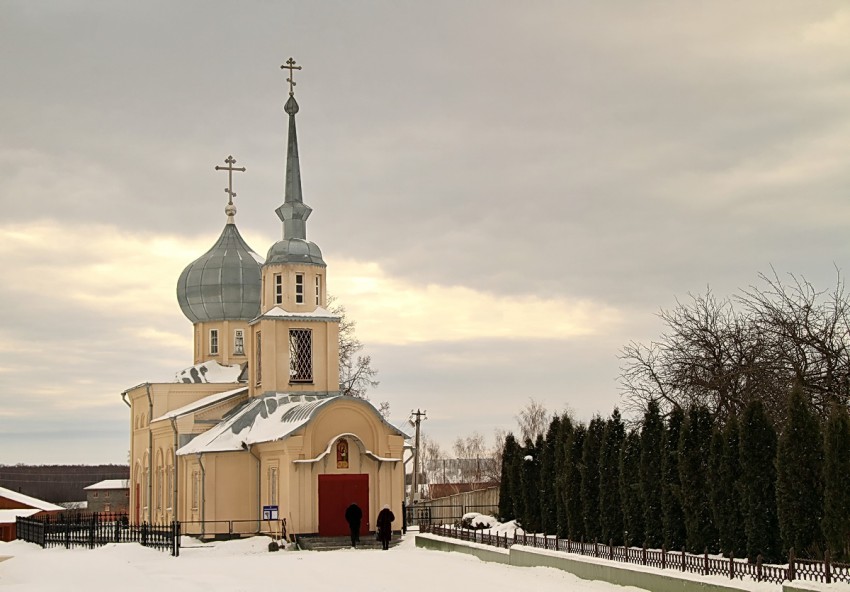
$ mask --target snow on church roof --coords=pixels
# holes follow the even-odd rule
[[[177,455],[244,450],[244,446],[283,439],[308,422],[316,410],[337,397],[321,397],[309,395],[272,394],[250,401],[241,411],[226,419],[211,429],[195,438],[177,451]]]
[[[197,411],[224,401],[232,397],[243,394],[248,390],[248,386],[209,395],[194,402],[169,412],[152,420],[152,423],[157,421],[179,417],[185,414]]]
[[[322,307],[317,307],[314,311],[308,312],[292,312],[288,311],[276,306],[251,321],[252,324],[263,318],[274,318],[305,321],[340,321],[340,316],[333,313]]]
[[[342,395],[327,396],[274,393],[250,401],[239,411],[206,432],[199,435],[178,450],[177,455],[184,455],[214,452],[241,451],[250,445],[284,439],[311,421],[320,408],[334,401],[342,399]],[[371,406],[377,415],[377,410],[367,401],[346,396],[346,399]],[[401,431],[387,423],[400,435],[406,435]]]
[[[2,487],[0,487],[0,497],[44,511],[61,511],[65,508],[54,504]]]
[[[241,365],[226,366],[219,363],[215,360],[208,360],[185,369],[175,374],[175,382],[184,383],[236,383],[243,370]]]

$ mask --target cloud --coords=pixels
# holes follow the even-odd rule
[[[592,300],[492,294],[459,285],[417,284],[410,280],[391,277],[375,263],[364,263],[353,260],[331,260],[333,291],[341,296],[343,303],[356,323],[362,339],[371,343],[396,344],[436,341],[440,342],[495,338],[528,339],[561,339],[586,336],[607,332],[621,320],[617,309]]]

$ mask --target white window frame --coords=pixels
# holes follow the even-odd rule
[[[279,305],[283,303],[283,274],[274,274],[274,298],[275,304]]]
[[[218,329],[210,329],[209,334],[209,347],[210,355],[218,355],[219,351],[219,346],[218,333],[219,333]]]
[[[193,510],[199,510],[200,486],[200,473],[197,471],[193,471],[192,475],[191,508]]]
[[[244,329],[234,329],[234,349],[233,351],[234,355],[244,355]]]
[[[321,276],[317,275],[315,278],[315,288],[316,306],[319,306],[321,302]]]
[[[304,304],[304,273],[295,273],[295,304]]]

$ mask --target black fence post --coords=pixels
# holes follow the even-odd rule
[[[667,554],[666,547],[665,545],[662,545],[661,566],[662,569],[666,569],[666,562],[667,564],[666,558]]]
[[[647,549],[646,542],[644,542],[642,549],[642,565],[647,565]]]
[[[609,560],[613,561],[614,557],[614,551],[613,538],[609,539]]]
[[[684,546],[681,552],[681,570],[685,572],[687,567],[686,562],[686,552]]]
[[[787,577],[789,581],[794,581],[796,574],[796,570],[795,561],[796,561],[794,548],[791,547],[788,554],[789,564]]]
[[[707,545],[704,549],[704,556],[703,575],[708,575],[709,571],[709,565],[708,550]]]
[[[824,554],[824,570],[825,582],[829,584],[832,580],[831,573],[831,556],[829,550],[827,549]]]
[[[730,550],[729,561],[729,575],[730,579],[734,579],[735,564],[734,557],[734,552]]]
[[[147,546],[148,540],[148,524],[146,521],[141,524],[141,546]]]
[[[757,559],[756,569],[757,573],[757,581],[762,581],[762,562],[763,558],[761,554],[758,554]]]

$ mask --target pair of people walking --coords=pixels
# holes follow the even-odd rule
[[[392,534],[392,522],[396,519],[388,505],[384,505],[377,518],[377,537],[382,543],[382,550],[388,550]],[[345,518],[350,528],[351,541],[352,547],[355,547],[359,541],[359,535],[362,519],[362,510],[356,503],[352,503],[345,511]]]

